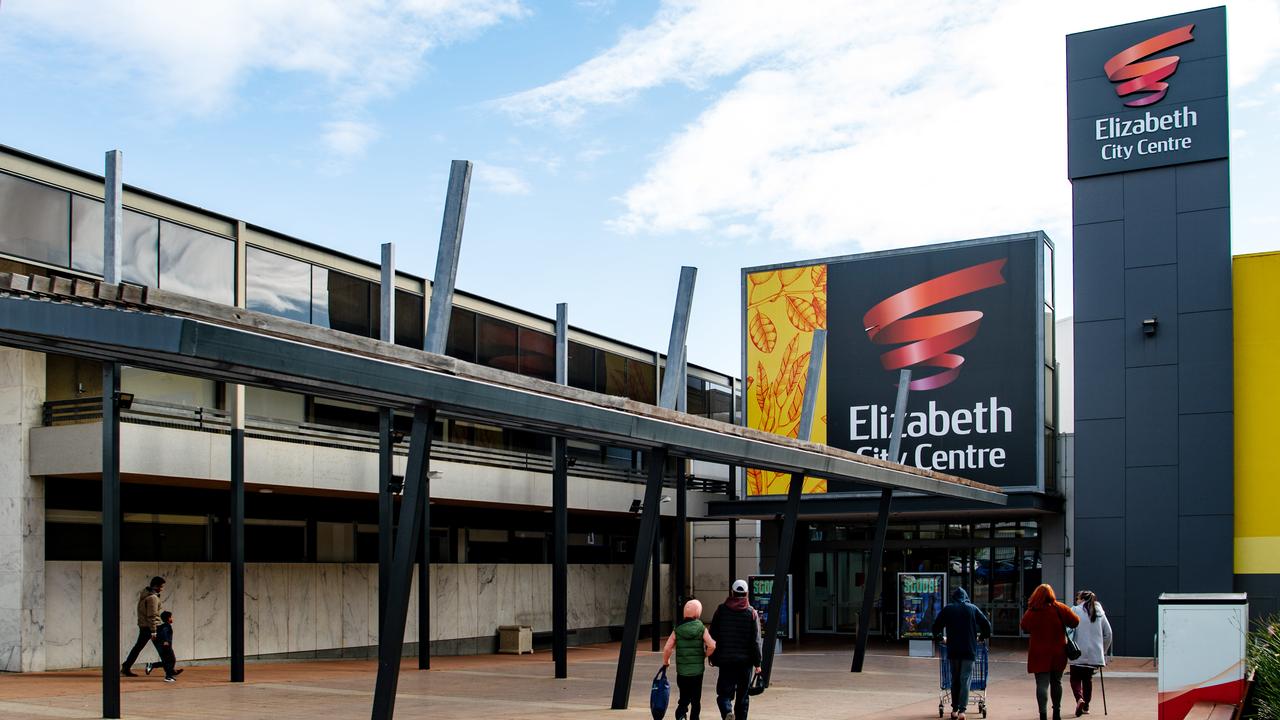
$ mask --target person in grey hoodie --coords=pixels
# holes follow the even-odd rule
[[[978,643],[991,636],[991,626],[988,619],[977,606],[970,602],[966,591],[961,587],[956,587],[951,594],[951,602],[940,611],[932,627],[934,640],[943,641],[944,632],[951,679],[952,719],[964,720],[967,707],[973,664],[977,656]]]
[[[1077,595],[1078,604],[1072,609],[1082,621],[1075,630],[1074,639],[1081,652],[1081,656],[1070,663],[1070,684],[1077,703],[1075,716],[1087,715],[1092,697],[1092,678],[1097,669],[1106,666],[1106,654],[1112,644],[1113,636],[1111,626],[1103,608],[1092,591],[1082,590]]]

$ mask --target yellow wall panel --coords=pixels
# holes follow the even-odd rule
[[[1235,380],[1234,384],[1235,470],[1235,572],[1241,574],[1280,573],[1280,468],[1273,457],[1280,416],[1280,334],[1276,325],[1280,308],[1280,252],[1233,257]]]

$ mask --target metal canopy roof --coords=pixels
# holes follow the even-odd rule
[[[971,481],[660,408],[622,398],[585,391],[387,343],[150,288],[0,273],[0,344],[118,362],[157,370],[401,408],[429,404],[448,414],[596,442],[639,448],[665,447],[674,454],[695,459],[767,469],[1002,505],[1008,498],[996,488]]]

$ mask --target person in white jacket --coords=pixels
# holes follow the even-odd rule
[[[1089,705],[1092,698],[1092,679],[1096,670],[1106,665],[1106,655],[1112,645],[1113,637],[1112,629],[1103,608],[1092,591],[1082,590],[1077,595],[1077,603],[1072,611],[1082,620],[1074,633],[1074,639],[1081,652],[1081,656],[1070,663],[1070,683],[1076,703],[1076,717],[1089,713]]]

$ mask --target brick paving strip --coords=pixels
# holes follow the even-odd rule
[[[660,661],[650,652],[639,653],[630,711],[608,711],[617,645],[603,645],[572,649],[569,680],[553,680],[549,655],[448,657],[434,658],[432,672],[418,672],[414,660],[406,660],[398,694],[397,718],[460,720],[464,718],[504,718],[538,720],[647,717],[648,680]],[[122,685],[126,718],[269,718],[273,720],[363,718],[369,714],[376,664],[370,660],[251,662],[245,685],[228,684],[225,664],[189,665],[177,684],[164,684],[158,675],[125,679]],[[937,660],[906,657],[894,648],[883,648],[868,657],[867,672],[857,676],[848,672],[850,650],[837,640],[830,644],[810,643],[802,650],[780,654],[771,689],[753,700],[751,717],[757,720],[815,720],[819,718],[937,718]],[[0,676],[0,718],[98,718],[100,675],[91,670]],[[988,704],[992,718],[1035,718],[1034,682],[1026,675],[1019,650],[993,650]],[[1155,719],[1155,674],[1149,660],[1120,658],[1107,676],[1108,705],[1113,718]],[[714,668],[704,681],[703,718],[714,720]],[[1101,698],[1095,697],[1093,717],[1101,717]],[[1068,688],[1063,710],[1074,710]]]

